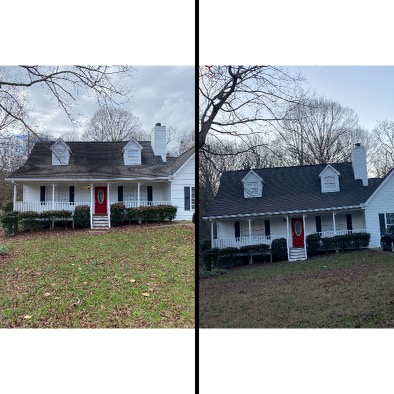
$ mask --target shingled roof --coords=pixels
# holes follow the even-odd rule
[[[46,179],[53,179],[84,178],[95,179],[102,178],[109,179],[114,178],[118,179],[137,178],[168,178],[178,170],[194,152],[193,148],[178,157],[167,157],[167,161],[164,163],[160,155],[155,156],[152,149],[150,141],[138,141],[143,148],[141,152],[141,165],[124,165],[122,150],[128,142],[66,142],[71,150],[70,165],[52,165],[52,152],[50,148],[54,142],[51,142],[37,142],[34,146],[31,153],[23,166],[9,175],[8,179],[12,180],[33,178]]]
[[[262,197],[244,198],[242,179],[251,170],[229,171],[222,174],[219,190],[213,204],[204,217],[228,217],[240,215],[266,215],[296,211],[325,210],[339,208],[360,206],[364,204],[384,179],[369,179],[369,186],[363,186],[362,180],[355,180],[351,163],[339,163],[330,165],[340,173],[339,180],[340,192],[321,193],[321,182],[319,175],[328,164],[289,167],[258,169],[252,170],[264,180],[264,188]]]

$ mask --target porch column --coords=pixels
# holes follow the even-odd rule
[[[252,230],[251,223],[252,219],[249,218],[248,220],[248,224],[249,238],[249,243],[251,246],[252,242]]]
[[[335,220],[336,212],[333,212],[333,225],[334,237],[336,234],[336,222]]]
[[[140,205],[140,188],[141,184],[142,183],[138,182],[137,193],[137,207],[141,206]]]
[[[53,182],[52,187],[52,210],[56,209],[55,208],[55,185]]]
[[[288,260],[290,260],[289,252],[290,248],[290,239],[289,235],[290,231],[289,226],[289,217],[287,214],[286,218],[286,222],[287,236],[287,250]]]
[[[305,257],[307,257],[306,240],[306,216],[307,215],[303,214],[303,221],[304,237],[304,247]]]
[[[94,188],[93,181],[90,185],[90,220],[91,228],[93,227],[93,223],[94,205],[94,195],[93,186]]]
[[[211,248],[215,247],[214,246],[214,230],[213,226],[214,224],[212,220],[210,221],[211,237]]]
[[[109,228],[111,227],[110,218],[110,184],[108,181],[107,186],[107,208],[108,220],[108,224]]]
[[[18,184],[14,183],[13,194],[13,208],[14,212],[16,210],[16,206],[17,192],[17,185]]]

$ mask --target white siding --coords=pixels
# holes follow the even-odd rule
[[[339,179],[338,172],[329,165],[327,165],[327,167],[323,170],[319,176],[320,176],[321,180],[321,189],[322,193],[332,192],[336,192],[340,191]]]
[[[394,179],[393,172],[383,185],[367,204],[365,210],[366,226],[367,232],[371,234],[370,247],[380,247],[380,234],[379,217],[379,213],[394,213]]]
[[[195,155],[193,154],[179,171],[171,182],[171,204],[177,207],[177,213],[176,220],[191,220],[195,209],[185,210],[184,191],[184,187],[195,187]]]
[[[244,194],[244,198],[249,198],[260,197],[262,196],[263,188],[263,182],[262,182],[260,177],[252,171],[243,179]]]

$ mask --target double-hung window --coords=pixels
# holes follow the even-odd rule
[[[188,187],[184,187],[184,209],[187,210],[195,210],[195,187],[191,187],[187,186]]]
[[[138,150],[129,149],[128,151],[127,149],[127,161],[130,165],[134,165],[138,164],[139,160],[138,155]]]

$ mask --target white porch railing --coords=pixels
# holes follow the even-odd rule
[[[288,236],[285,234],[278,234],[280,235],[260,236],[256,236],[248,237],[250,236],[234,238],[229,237],[225,238],[214,239],[212,247],[221,249],[229,247],[236,247],[238,248],[242,246],[252,245],[263,244],[271,245],[273,239],[284,238]]]
[[[24,212],[28,211],[41,212],[52,210],[63,210],[74,211],[76,206],[82,205],[86,205],[90,206],[90,202],[73,202],[75,203],[66,202],[19,202],[19,201],[15,203],[14,209],[15,211]]]
[[[125,201],[123,202],[126,208],[133,208],[141,206],[148,206],[167,205],[171,205],[171,201],[140,201],[138,205],[138,201]]]
[[[14,208],[15,211],[24,212],[28,211],[41,212],[52,210],[63,210],[74,211],[76,206],[83,205],[87,205],[92,208],[90,202],[76,202],[72,203],[68,202],[54,202],[50,201],[44,202],[24,202],[16,201]],[[171,205],[171,201],[140,201],[138,205],[138,201],[127,201],[123,203],[127,209],[128,208],[143,206]],[[118,201],[111,201],[110,205],[116,202]]]
[[[323,238],[336,236],[337,235],[343,235],[357,233],[366,233],[366,229],[356,229],[352,230],[345,230],[327,231],[317,233],[318,234]],[[315,232],[313,233],[309,233],[306,235],[314,234]]]

